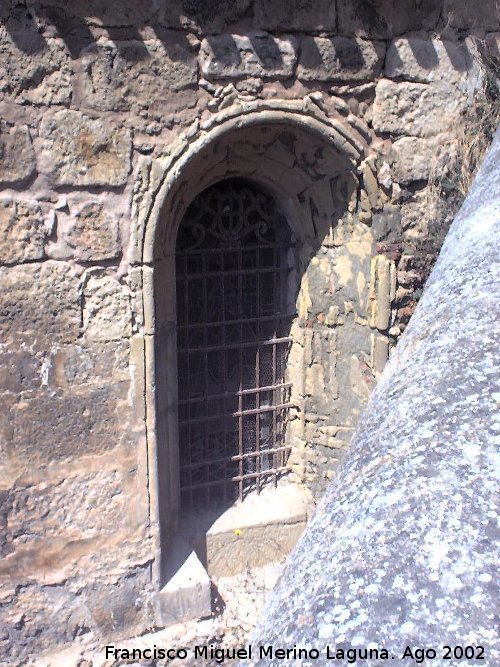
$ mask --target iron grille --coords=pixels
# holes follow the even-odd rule
[[[292,313],[286,313],[287,296],[290,268],[288,259],[291,243],[289,228],[283,217],[277,213],[274,199],[245,182],[231,178],[205,191],[194,200],[180,225],[176,252],[178,373],[181,510],[185,511],[228,506],[254,488],[259,493],[264,483],[275,482],[285,471],[290,450],[286,436],[286,424],[290,400],[290,383],[286,381],[286,362],[291,340],[289,336]]]

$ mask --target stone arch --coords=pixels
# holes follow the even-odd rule
[[[358,120],[338,114],[329,118],[309,96],[303,102],[282,101],[249,103],[229,108],[201,123],[196,122],[190,132],[175,145],[167,158],[154,161],[146,160],[140,167],[134,194],[135,221],[131,250],[135,318],[140,332],[136,339],[138,386],[143,387],[137,413],[143,416],[146,427],[147,455],[145,465],[147,469],[152,537],[156,540],[157,553],[165,554],[170,540],[177,530],[179,511],[178,450],[176,408],[175,277],[174,252],[178,227],[188,206],[199,193],[225,177],[247,178],[272,194],[276,199],[298,241],[298,275],[302,275],[308,263],[332,232],[332,227],[357,197],[357,167],[368,152],[367,131]],[[299,303],[298,318],[307,321],[308,284],[300,284],[298,276]],[[304,345],[301,339],[292,355],[303,355]],[[156,580],[161,581],[161,564],[156,562]],[[301,463],[297,460],[294,465],[300,471]]]

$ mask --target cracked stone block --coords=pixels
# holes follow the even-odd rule
[[[130,337],[132,332],[131,323],[130,296],[125,287],[113,277],[105,275],[91,275],[84,286],[84,299],[83,320],[84,330],[88,340],[97,341],[105,341],[118,340]]]
[[[297,59],[297,40],[292,36],[283,36],[279,38],[268,34],[255,32],[245,35],[226,34],[207,37],[202,41],[199,58],[200,65],[203,75],[210,79],[220,79],[229,78],[234,79],[252,76],[287,78],[291,76]]]
[[[8,267],[0,267],[0,336],[4,343],[12,342],[18,345],[20,340],[37,341],[42,345],[47,345],[48,340],[52,343],[77,340],[80,328],[80,317],[79,277],[72,266],[63,262],[48,261],[41,263],[37,263]]]
[[[120,186],[126,182],[130,170],[131,156],[131,138],[129,129],[120,128],[104,119],[93,119],[76,111],[62,110],[45,117],[42,122],[40,131],[43,141],[42,167],[44,172],[52,175],[57,185],[92,186]]]
[[[17,202],[10,199],[0,201],[0,264],[15,264],[40,259],[44,256],[44,248],[46,236],[46,232],[42,215],[40,208],[36,202]]]
[[[36,161],[29,131],[27,126],[12,126],[2,121],[0,124],[0,184],[5,185],[22,184],[36,174]]]
[[[385,52],[385,45],[381,42],[371,41],[346,37],[313,37],[307,36],[302,39],[301,46],[301,53],[297,73],[298,79],[310,81],[362,81],[369,80],[379,75],[381,71]]]
[[[194,48],[183,35],[175,31],[163,31],[161,39],[140,41],[136,40],[108,42],[90,45],[81,55],[85,76],[84,87],[86,100],[95,108],[105,110],[128,110],[133,106],[147,107],[162,100],[167,100],[175,92],[185,89],[195,84],[197,80],[197,54]]]
[[[67,104],[71,101],[72,89],[71,80],[72,74],[71,59],[63,40],[52,38],[43,38],[35,27],[13,30],[9,33],[4,26],[0,26],[0,99],[10,99],[23,104],[29,103],[37,105]]]
[[[256,28],[267,30],[298,30],[302,32],[312,30],[322,30],[326,31],[335,30],[335,20],[336,16],[335,3],[330,0],[293,0],[286,2],[269,2],[265,0],[257,0],[254,9],[254,24]]]
[[[458,83],[466,77],[473,67],[473,62],[466,45],[445,40],[435,39],[425,39],[418,37],[406,37],[394,40],[390,45],[387,54],[385,65],[385,75],[390,78],[398,78],[413,82],[428,83],[439,81]]]
[[[82,261],[97,261],[115,259],[121,255],[121,249],[119,238],[119,229],[117,219],[106,212],[102,204],[92,202],[83,206],[74,218],[65,239],[68,245],[75,249],[75,256]]]
[[[373,109],[373,126],[376,131],[396,134],[425,137],[439,134],[447,131],[460,123],[462,114],[467,104],[466,96],[460,92],[456,86],[447,83],[430,85],[421,83],[399,83],[383,79],[377,83],[375,99]]]

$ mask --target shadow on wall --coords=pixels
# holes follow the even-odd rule
[[[59,0],[36,0],[28,3],[0,0],[0,19],[17,48],[29,56],[49,49],[44,34],[54,30],[64,42],[72,58],[78,58],[82,50],[96,42],[95,29],[104,29],[124,60],[135,62],[151,58],[138,28],[151,27],[172,60],[182,59],[182,52],[173,46],[171,29],[184,28],[192,32],[205,34],[217,60],[226,65],[238,65],[241,59],[241,50],[228,31],[249,35],[252,55],[266,71],[283,65],[283,56],[276,38],[254,31],[273,29],[289,32],[311,29],[325,21],[320,7],[311,9],[312,17],[304,17],[303,4],[297,0],[290,3],[288,16],[282,16],[278,4],[247,0],[200,2],[196,0],[178,0],[173,2],[137,1],[128,0],[118,3],[86,2],[79,0],[69,3]],[[481,16],[477,20],[477,25],[467,26],[467,17],[460,18],[452,0],[439,3],[428,0],[417,8],[411,3],[403,3],[409,7],[394,7],[392,2],[370,0],[340,1],[336,19],[329,27],[337,36],[320,40],[331,42],[319,48],[316,40],[307,37],[301,62],[306,69],[327,66],[332,58],[339,69],[356,72],[366,64],[367,57],[361,40],[345,39],[354,35],[375,40],[391,38],[409,30],[434,29],[444,21],[456,28],[481,27]],[[410,47],[417,63],[429,69],[439,66],[439,56],[431,41],[416,40]],[[443,42],[450,60],[459,72],[470,68],[470,53],[457,51],[451,42]],[[174,41],[182,40],[188,45],[187,36],[179,31]],[[124,48],[124,41],[136,40],[135,48]],[[226,31],[223,42],[214,40],[213,36]],[[482,13],[494,15],[494,7]],[[442,3],[444,7],[441,18],[438,9]]]

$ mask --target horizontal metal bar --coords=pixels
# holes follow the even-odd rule
[[[255,268],[243,269],[226,269],[222,268],[214,271],[201,271],[197,273],[187,273],[184,275],[178,275],[176,280],[184,284],[188,281],[195,280],[199,280],[205,278],[218,278],[223,279],[230,276],[271,274],[282,273],[289,273],[294,269],[291,267],[253,267]]]
[[[251,318],[242,318],[230,320],[220,320],[212,322],[208,322],[188,324],[178,325],[178,330],[205,329],[212,327],[218,327],[222,325],[245,324],[255,322],[263,322],[287,320],[296,316],[297,313],[295,312],[283,313],[277,312],[272,315],[264,316],[258,316]]]
[[[276,248],[283,251],[283,246],[279,243],[271,243],[267,245],[258,244],[256,245],[245,245],[243,249],[237,246],[224,245],[223,247],[213,248],[198,247],[190,250],[182,250],[181,252],[175,253],[175,258],[191,255],[200,255],[230,252],[246,252],[250,250],[266,250],[272,248]],[[286,250],[296,247],[296,243],[290,242],[286,244]]]
[[[195,397],[179,400],[177,405],[184,405],[191,404],[208,400],[214,400],[218,399],[231,398],[276,390],[277,389],[292,388],[292,383],[290,382],[267,386],[248,389],[243,389],[235,391],[211,395],[204,395],[200,397]]]
[[[290,402],[286,403],[270,406],[263,406],[259,408],[255,408],[229,413],[222,413],[194,418],[188,419],[179,419],[179,425],[201,423],[217,420],[226,419],[229,417],[242,417],[250,415],[259,414],[287,409],[294,406],[294,404]]]
[[[186,491],[200,489],[205,489],[206,487],[210,487],[228,485],[234,482],[266,477],[269,476],[274,476],[281,472],[289,472],[290,469],[285,466],[277,468],[269,469],[260,472],[250,473],[233,477],[229,477],[223,480],[209,481],[193,485],[182,485],[182,492]]]
[[[208,459],[205,461],[180,465],[179,467],[181,471],[188,470],[192,470],[196,468],[204,467],[208,466],[209,467],[216,464],[228,464],[232,462],[238,462],[254,458],[258,458],[264,454],[272,454],[284,452],[291,452],[291,445],[285,445],[287,446],[278,447],[271,449],[265,449],[258,452],[253,451],[226,457],[222,459]]]
[[[206,352],[226,350],[254,347],[261,347],[276,344],[293,342],[291,337],[285,337],[283,338],[275,338],[257,342],[253,341],[249,342],[237,342],[229,344],[213,346],[203,346],[191,348],[179,348],[177,353],[182,354],[196,352]]]

